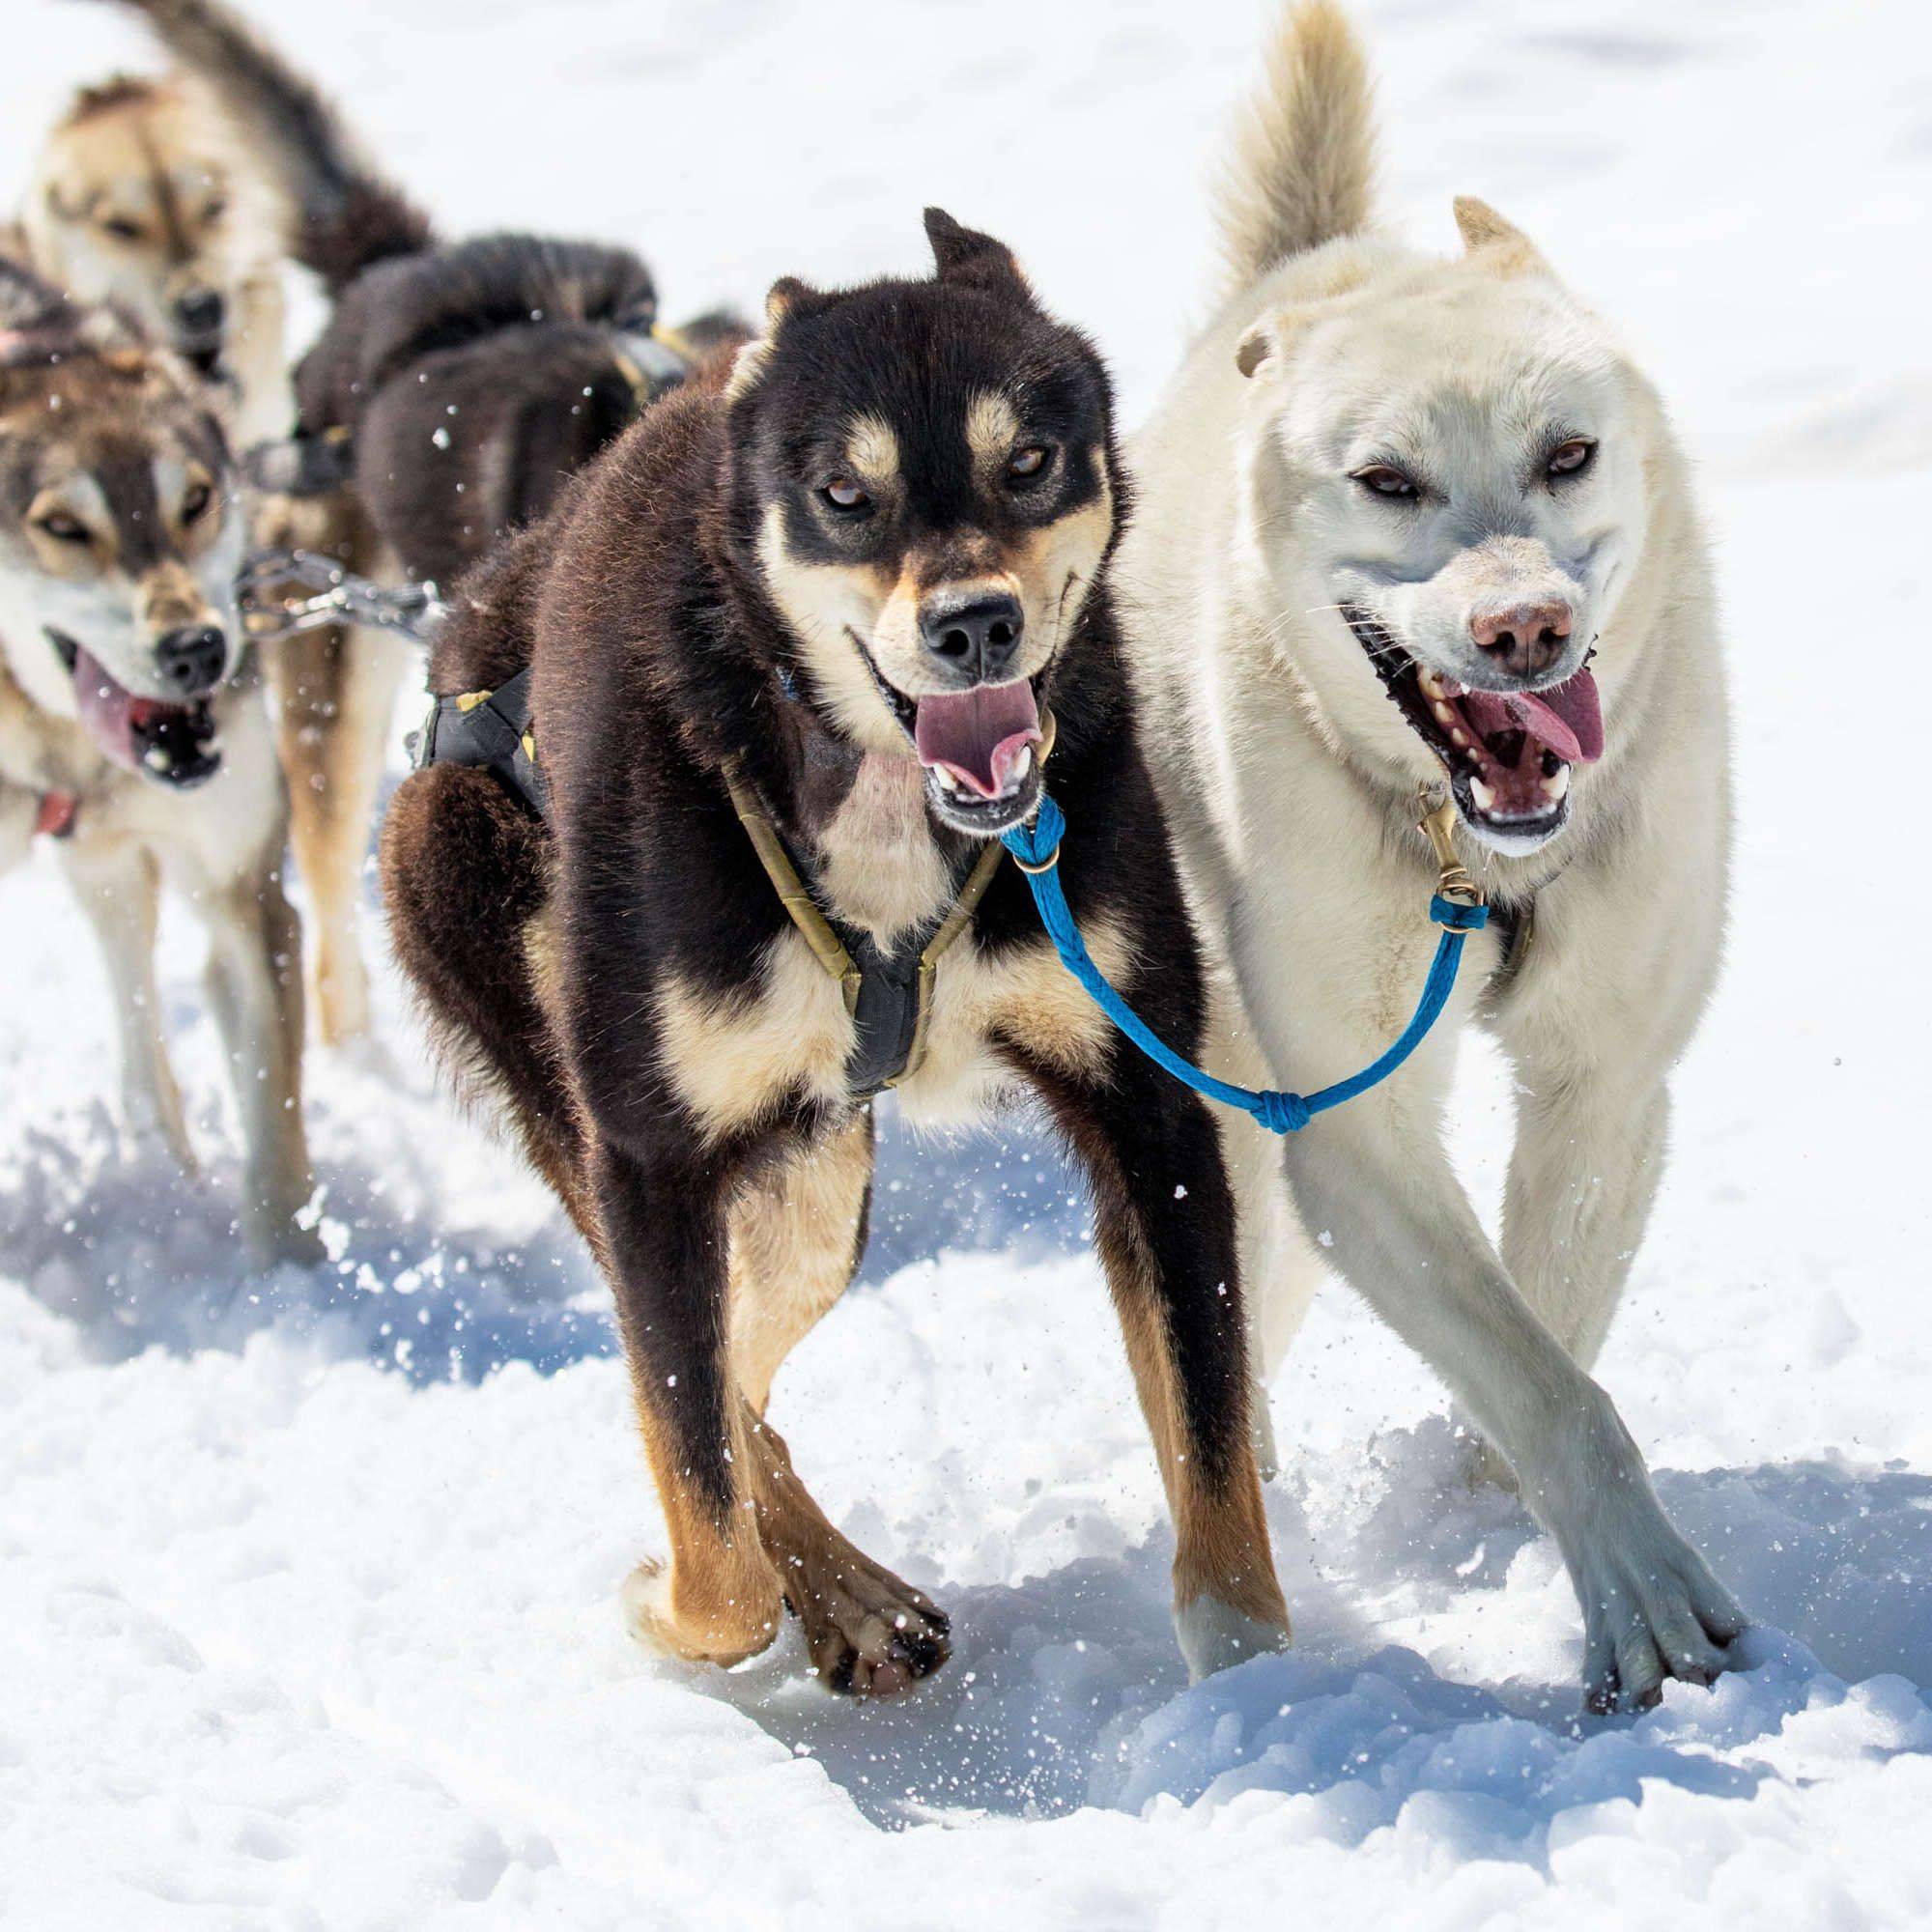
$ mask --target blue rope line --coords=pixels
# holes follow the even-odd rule
[[[1486,925],[1489,913],[1484,905],[1463,906],[1435,894],[1429,908],[1432,921],[1444,928],[1415,1012],[1400,1037],[1377,1060],[1357,1073],[1307,1096],[1288,1092],[1249,1090],[1218,1079],[1192,1065],[1151,1032],[1090,958],[1070,913],[1058,878],[1058,851],[1066,828],[1063,811],[1044,791],[1033,824],[1007,831],[1002,842],[1025,869],[1037,909],[1060,957],[1119,1030],[1167,1072],[1203,1094],[1246,1112],[1274,1133],[1285,1134],[1307,1126],[1314,1116],[1358,1095],[1385,1080],[1413,1053],[1439,1016],[1455,985],[1465,935]]]

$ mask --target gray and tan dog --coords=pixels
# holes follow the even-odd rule
[[[171,355],[143,344],[114,316],[80,310],[22,271],[0,266],[0,871],[21,862],[37,836],[51,838],[101,946],[117,1007],[128,1123],[194,1167],[180,1098],[160,1035],[153,954],[159,886],[175,886],[207,924],[211,945],[209,997],[233,1070],[244,1139],[242,1230],[261,1258],[307,1258],[316,1248],[295,1220],[311,1192],[300,1102],[299,927],[281,888],[288,808],[264,700],[240,639],[232,587],[243,538],[225,430],[210,409],[212,392]]]
[[[1268,1084],[1310,1090],[1364,1065],[1401,1030],[1435,940],[1422,915],[1435,867],[1416,828],[1418,789],[1451,796],[1496,930],[1474,939],[1446,1021],[1396,1079],[1286,1142],[1286,1172],[1301,1223],[1333,1242],[1323,1256],[1441,1374],[1557,1540],[1585,1612],[1587,1685],[1599,1706],[1652,1700],[1667,1675],[1706,1681],[1728,1663],[1741,1614],[1659,1506],[1641,1458],[1606,1394],[1588,1377],[1640,1239],[1664,1155],[1668,1072],[1692,1032],[1717,970],[1730,833],[1726,697],[1704,540],[1678,448],[1653,387],[1522,235],[1480,202],[1457,204],[1464,253],[1445,262],[1370,236],[1371,120],[1362,56],[1338,12],[1315,3],[1288,15],[1223,197],[1234,289],[1190,354],[1136,450],[1143,504],[1122,554],[1122,597],[1159,779],[1204,920],[1234,970]],[[1443,1138],[1459,1031],[1480,1024],[1499,1041],[1522,1096],[1498,1253],[1457,1179]],[[1266,1193],[1279,1155],[1248,1147],[1250,1279],[1264,1373],[1279,1362],[1321,1269]]]
[[[11,250],[80,303],[109,302],[229,393],[238,448],[284,438],[296,414],[284,333],[283,264],[303,254],[310,227],[256,121],[239,112],[196,63],[213,49],[233,70],[279,86],[282,121],[323,124],[327,110],[228,10],[188,0],[126,0],[126,9],[155,29],[175,66],[161,76],[122,75],[79,94],[48,136],[31,178]],[[278,754],[289,780],[293,850],[311,906],[313,1007],[324,1042],[353,1040],[369,1030],[369,980],[357,931],[361,887],[387,725],[409,659],[392,639],[360,630],[325,628],[283,639],[264,664],[276,716]],[[370,549],[352,508],[268,498],[250,506],[258,541],[327,551],[367,569]]]

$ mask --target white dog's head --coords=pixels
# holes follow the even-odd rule
[[[1507,854],[1535,851],[1566,824],[1574,771],[1602,757],[1605,735],[1590,659],[1645,539],[1645,473],[1658,414],[1643,384],[1599,324],[1563,292],[1528,242],[1483,204],[1463,200],[1456,211],[1468,252],[1447,264],[1338,249],[1329,294],[1267,315],[1242,337],[1236,360],[1253,384],[1252,538],[1274,609],[1299,613],[1297,660],[1324,726],[1346,754],[1399,782],[1448,778],[1462,816],[1483,840]]]

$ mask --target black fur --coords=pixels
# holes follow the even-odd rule
[[[527,236],[498,234],[373,267],[345,293],[327,329],[297,371],[298,434],[310,439],[340,428],[350,433],[355,488],[377,533],[394,550],[407,576],[447,583],[483,554],[502,530],[533,520],[549,507],[560,481],[612,439],[635,415],[639,405],[622,361],[622,336],[648,332],[656,318],[657,295],[647,268],[628,249]]]
[[[767,1161],[813,1144],[839,1116],[800,1089],[746,1126],[708,1143],[668,1078],[657,1013],[668,976],[728,997],[757,998],[759,962],[788,923],[722,781],[728,761],[752,778],[796,852],[811,853],[861,757],[813,685],[810,659],[780,612],[755,547],[771,506],[781,505],[793,554],[882,565],[1009,543],[1096,498],[1102,479],[1124,501],[1105,370],[1085,338],[1043,315],[1000,244],[931,218],[938,276],[827,295],[789,283],[773,292],[780,320],[759,379],[731,401],[707,383],[664,399],[572,485],[558,508],[472,579],[433,656],[432,685],[442,693],[497,685],[528,663],[551,815],[543,824],[500,798],[485,829],[472,802],[481,775],[432,770],[407,782],[393,807],[384,855],[399,957],[434,1010],[539,1112],[556,1097],[527,1079],[534,997],[490,990],[461,899],[440,893],[442,826],[488,832],[493,857],[465,844],[465,866],[546,878],[553,978],[538,1059],[565,1075],[578,1149],[567,1197],[591,1231],[611,1281],[639,1390],[674,1445],[675,1476],[726,1526],[742,1501],[729,1450],[732,1394],[724,1351],[725,1209]],[[1040,1094],[1092,1174],[1102,1247],[1129,1332],[1163,1366],[1139,1368],[1151,1412],[1173,1387],[1182,1461],[1168,1471],[1187,1539],[1182,1491],[1241,1521],[1250,1573],[1268,1568],[1250,1452],[1233,1208],[1216,1132],[1203,1104],[1116,1037],[1098,1071],[1072,1074],[1022,1037],[992,1036],[989,1046]],[[1139,748],[1113,611],[1101,582],[1038,681],[1060,725],[1049,779],[1072,824],[1061,874],[1076,918],[1123,927],[1136,963],[1123,989],[1152,1026],[1184,1053],[1197,1051],[1207,990],[1157,800]],[[869,519],[838,519],[819,498],[828,446],[856,412],[885,417],[899,441],[903,491]],[[962,428],[964,397],[990,388],[1009,398],[1026,436],[1054,443],[1059,463],[1033,492],[976,486]],[[1042,946],[1041,929],[1018,869],[1003,867],[975,913],[971,943],[984,958]],[[929,810],[905,828],[958,862],[974,843]],[[555,1141],[526,1122],[533,1157],[549,1167]]]

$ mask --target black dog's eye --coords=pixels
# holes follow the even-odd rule
[[[1387,499],[1413,499],[1420,494],[1412,480],[1392,466],[1375,465],[1354,473],[1353,480],[1372,494]]]
[[[1577,438],[1565,441],[1548,458],[1547,472],[1551,479],[1577,475],[1587,469],[1593,461],[1597,445],[1592,440]]]
[[[1024,483],[1036,481],[1045,475],[1052,466],[1054,455],[1053,449],[1044,445],[1028,445],[1014,452],[1008,461],[1007,473],[1009,479]]]
[[[142,238],[143,231],[137,222],[122,217],[108,217],[100,223],[105,232],[119,240],[137,242]]]
[[[850,512],[869,507],[871,499],[867,493],[848,476],[836,477],[820,492],[825,499],[838,510]]]
[[[62,543],[86,543],[89,539],[89,533],[85,526],[69,514],[54,510],[38,520],[38,526],[48,536]]]
[[[184,525],[192,524],[207,512],[214,498],[211,486],[204,482],[196,482],[190,486],[183,500],[181,508],[181,518]]]

